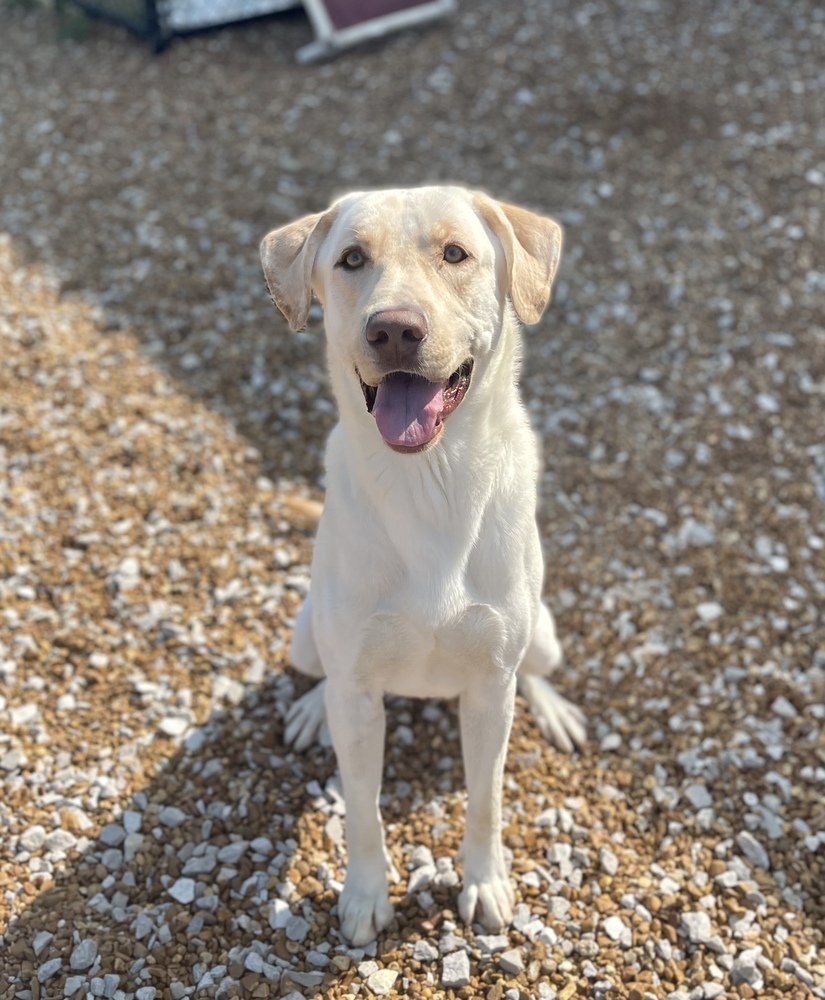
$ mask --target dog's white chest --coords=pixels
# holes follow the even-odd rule
[[[364,623],[356,670],[363,680],[381,687],[388,693],[414,697],[454,697],[464,689],[470,677],[515,667],[521,651],[510,647],[523,645],[522,635],[526,630],[506,621],[503,615],[493,607],[483,604],[470,604],[452,618],[434,623],[404,612],[382,612],[374,614]]]

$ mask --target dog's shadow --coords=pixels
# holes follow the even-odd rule
[[[65,971],[77,941],[88,938],[103,943],[88,976],[120,975],[120,988],[153,985],[160,994],[177,981],[185,987],[219,985],[222,978],[244,979],[245,990],[278,978],[278,961],[284,970],[298,950],[313,949],[315,964],[299,964],[291,985],[300,991],[347,985],[356,975],[359,956],[388,958],[404,943],[427,935],[456,909],[457,877],[429,886],[413,900],[407,894],[409,849],[424,843],[437,858],[455,858],[463,826],[463,774],[455,704],[387,698],[387,731],[382,802],[388,849],[402,879],[390,889],[398,917],[377,943],[344,956],[335,909],[345,866],[343,806],[333,749],[317,744],[303,753],[294,752],[283,743],[285,705],[313,683],[290,670],[272,673],[258,688],[247,685],[245,699],[233,708],[215,712],[200,726],[191,730],[161,768],[79,855],[71,856],[50,887],[37,894],[10,925],[6,972],[16,976],[15,986],[42,995],[36,973],[47,961],[60,957]],[[290,915],[285,905],[299,920],[285,928]],[[264,961],[247,960],[250,948]],[[289,985],[284,971],[280,988]],[[110,948],[120,938],[125,947]]]

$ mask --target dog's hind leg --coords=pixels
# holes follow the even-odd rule
[[[322,681],[291,705],[286,715],[285,742],[293,745],[296,750],[303,751],[319,738],[326,721],[324,701],[326,681]],[[311,677],[324,678],[324,671],[312,631],[312,605],[310,592],[306,598],[297,617],[290,649],[290,660],[295,669]]]
[[[319,739],[326,723],[325,696],[326,680],[322,680],[303,696],[292,703],[287,712],[284,739],[287,744],[291,744],[298,751],[303,751]]]
[[[518,670],[518,690],[527,701],[543,736],[561,750],[569,753],[577,746],[582,746],[586,740],[585,717],[581,710],[562,696],[546,678],[560,666],[563,660],[563,654],[557,638],[554,619],[547,607],[542,601],[537,622],[531,642]]]
[[[312,622],[312,595],[311,590],[307,595],[299,611],[293,632],[292,641],[290,647],[290,662],[295,669],[308,676],[316,678],[323,678],[325,674],[314,637]]]

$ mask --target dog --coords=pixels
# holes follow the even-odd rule
[[[340,414],[326,451],[327,491],[312,562],[311,589],[297,617],[291,649],[292,665],[321,682],[289,709],[285,737],[300,750],[315,740],[326,718],[341,773],[346,807],[347,872],[338,907],[341,935],[357,947],[371,941],[393,920],[387,882],[392,866],[386,851],[378,804],[385,733],[384,695],[457,698],[468,795],[459,911],[463,920],[496,931],[511,922],[514,900],[501,840],[501,785],[517,687],[527,700],[544,736],[568,751],[585,740],[584,716],[545,679],[563,662],[553,617],[541,598],[544,564],[536,521],[538,446],[517,389],[521,322],[536,324],[547,306],[563,238],[556,222],[463,188],[444,186],[348,194],[325,210],[274,230],[261,241],[261,257],[270,296],[295,331],[305,326],[314,292],[324,309],[329,371]]]

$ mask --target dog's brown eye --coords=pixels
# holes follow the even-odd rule
[[[467,258],[469,256],[463,248],[456,244],[450,244],[445,247],[443,255],[443,259],[447,262],[452,264],[456,264]]]
[[[339,263],[346,269],[350,270],[354,270],[362,267],[365,262],[365,255],[359,250],[354,248],[348,250],[342,257]]]

